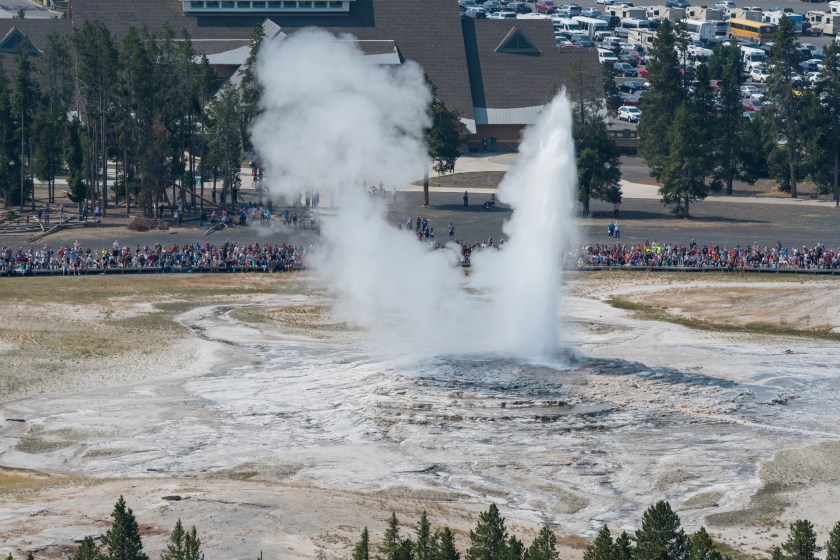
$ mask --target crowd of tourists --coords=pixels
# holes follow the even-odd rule
[[[15,250],[8,246],[0,246],[0,274],[13,275],[25,275],[40,271],[53,271],[68,275],[118,269],[153,269],[160,272],[243,271],[266,272],[299,270],[305,267],[306,251],[305,247],[288,244],[243,244],[227,241],[220,245],[195,243],[166,246],[162,244],[139,247],[121,246],[116,240],[111,247],[97,248],[83,248],[78,241],[74,243],[54,248],[45,245],[40,248],[19,248]]]
[[[747,269],[794,269],[807,270],[840,269],[840,249],[830,250],[820,242],[812,247],[788,248],[779,242],[772,246],[761,246],[757,243],[741,246],[699,245],[693,238],[690,244],[648,242],[632,244],[613,243],[587,245],[572,253],[569,260],[577,267],[594,266],[619,267],[660,267],[711,268],[728,270]]]

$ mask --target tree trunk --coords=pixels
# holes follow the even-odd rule
[[[130,198],[128,174],[127,148],[124,148],[124,173],[123,171],[124,179],[125,194],[126,212],[126,216],[129,217],[130,215]]]
[[[108,195],[107,191],[108,179],[107,175],[108,173],[107,152],[106,145],[106,118],[105,118],[104,109],[101,118],[101,131],[102,139],[101,137],[102,160],[103,174],[102,183],[102,200],[101,215],[103,219],[106,215],[108,203]]]
[[[840,183],[839,179],[840,173],[840,152],[836,152],[834,159],[833,187],[834,198],[836,207],[840,207]]]
[[[428,169],[424,173],[423,187],[424,199],[424,207],[429,207],[429,180]]]
[[[24,127],[25,113],[23,109],[21,109],[21,138],[20,161],[20,207],[23,211],[25,201],[24,196],[24,182],[25,174],[24,167],[25,169],[24,160]]]
[[[798,198],[797,190],[795,150],[789,139],[788,141],[789,147],[788,149],[790,181],[790,192],[791,198]]]
[[[691,217],[690,214],[690,201],[689,197],[685,197],[684,211],[684,215],[687,219]]]

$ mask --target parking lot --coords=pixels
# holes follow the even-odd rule
[[[52,19],[62,17],[62,13],[51,11],[42,5],[29,0],[0,0],[0,19],[10,19],[18,16],[21,10],[23,10],[23,14],[26,19]]]

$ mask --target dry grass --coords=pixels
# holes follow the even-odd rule
[[[82,479],[75,477],[59,477],[24,469],[15,469],[0,467],[0,495],[6,495],[36,492],[81,483]]]
[[[663,321],[678,324],[692,329],[725,332],[745,332],[757,334],[779,336],[792,336],[823,339],[835,341],[840,340],[840,333],[832,332],[829,326],[803,329],[781,324],[762,322],[750,322],[743,325],[720,321],[713,321],[683,316],[676,316],[667,312],[668,306],[648,304],[632,301],[628,299],[619,297],[613,297],[606,301],[614,307],[630,311],[638,318],[642,320]]]

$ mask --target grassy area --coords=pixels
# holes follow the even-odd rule
[[[82,479],[74,477],[59,477],[24,469],[15,469],[0,467],[0,495],[6,495],[33,492],[80,483]]]
[[[744,325],[739,325],[715,321],[710,321],[691,317],[671,315],[666,311],[668,307],[641,303],[618,297],[614,297],[606,300],[611,306],[633,312],[636,317],[643,320],[662,321],[678,324],[692,329],[723,332],[744,332],[767,335],[782,336],[794,336],[823,339],[835,341],[840,340],[840,333],[832,332],[830,328],[801,329],[789,326],[762,322],[751,322]]]

